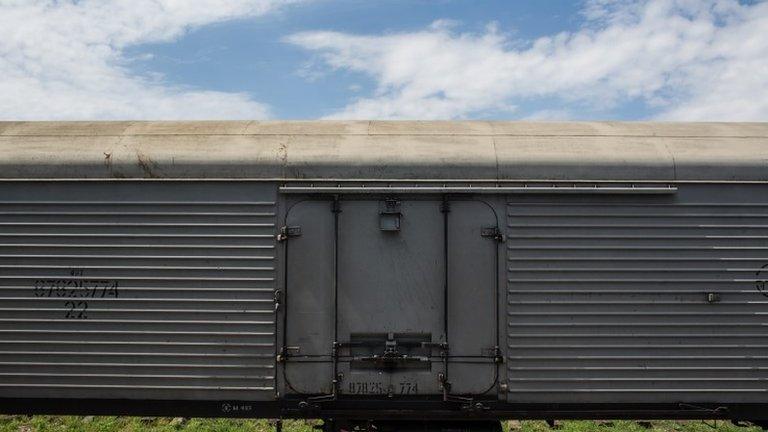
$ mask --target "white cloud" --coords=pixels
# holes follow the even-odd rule
[[[315,52],[328,67],[364,73],[374,78],[379,85],[374,95],[356,100],[329,117],[342,118],[463,118],[501,110],[512,110],[528,101],[551,101],[550,106],[531,116],[546,117],[585,110],[596,113],[607,113],[624,101],[641,100],[657,113],[658,118],[672,120],[768,120],[768,3],[742,5],[734,0],[650,0],[638,2],[615,0],[593,0],[584,7],[585,22],[580,30],[541,38],[520,48],[520,41],[513,41],[492,24],[482,33],[458,33],[454,23],[440,21],[421,31],[380,35],[356,35],[327,31],[305,32],[292,35],[286,41]]]
[[[573,113],[567,110],[561,109],[542,109],[544,110],[539,110],[525,116],[520,120],[539,121],[561,121],[568,120],[574,117]]]
[[[281,6],[297,0],[0,0],[0,115],[0,119],[135,119],[262,118],[268,116],[268,108],[245,94],[198,90],[169,85],[156,75],[137,76],[128,71],[123,49],[136,44],[172,41],[191,29],[220,21],[263,15]]]

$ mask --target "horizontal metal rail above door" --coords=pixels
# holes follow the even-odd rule
[[[281,193],[292,194],[423,194],[447,193],[464,194],[642,194],[673,194],[677,192],[677,187],[669,185],[665,186],[617,186],[613,185],[577,186],[396,186],[364,186],[320,185],[298,186],[283,186],[278,187]]]

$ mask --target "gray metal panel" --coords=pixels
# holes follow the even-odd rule
[[[334,336],[334,219],[330,201],[319,201],[305,200],[291,206],[286,217],[286,225],[300,227],[302,235],[290,238],[286,243],[288,269],[285,279],[287,283],[286,292],[286,345],[290,347],[285,367],[286,392],[310,394],[328,394],[332,392],[333,366],[331,359]]]
[[[265,400],[274,398],[275,184],[247,182],[7,182],[0,191],[0,397],[226,400],[231,399]]]
[[[380,201],[343,201],[341,207],[339,241],[339,297],[338,324],[340,341],[351,341],[355,334],[427,334],[430,342],[437,343],[445,340],[443,303],[444,285],[443,224],[439,201],[409,201],[401,201],[402,221],[398,232],[381,231],[380,226]],[[377,369],[356,369],[348,362],[340,364],[339,370],[345,377],[341,387],[342,392],[356,394],[379,394],[390,390],[399,395],[414,389],[416,394],[435,394],[440,392],[437,376],[442,369],[442,363],[433,356],[431,365],[424,369],[397,368],[386,374]],[[409,387],[401,387],[400,383],[408,383]],[[342,350],[341,355],[347,354],[350,350]]]
[[[496,394],[497,366],[493,361],[494,347],[499,346],[497,326],[499,316],[497,312],[499,244],[495,239],[481,236],[483,228],[497,228],[499,224],[492,206],[480,201],[451,201],[448,217],[448,330],[450,350],[449,370],[448,377],[451,383],[451,391],[455,394]]]
[[[510,197],[508,208],[508,401],[513,402],[655,402],[659,403],[736,402],[768,402],[768,332],[768,299],[759,289],[759,280],[768,277],[759,270],[768,264],[768,188],[762,185],[717,186],[713,185],[684,185],[675,196],[616,197],[600,196],[566,197]],[[719,295],[719,302],[707,302],[707,293]]]
[[[402,351],[430,357],[432,363],[395,367],[371,366],[360,360],[359,346],[350,348],[347,343],[373,337],[370,355],[379,355],[384,352],[387,333],[392,333],[401,350],[408,350],[409,337],[435,343],[445,341],[444,303],[445,277],[448,284],[448,329],[450,350],[448,379],[453,394],[495,394],[498,369],[493,357],[498,341],[498,241],[482,235],[484,228],[498,227],[498,218],[492,206],[480,201],[449,201],[447,215],[441,212],[442,202],[437,199],[401,201],[395,208],[402,212],[400,230],[382,229],[381,221],[382,201],[362,199],[339,200],[339,370],[342,375],[340,390],[343,394],[378,395],[392,391],[393,396],[436,393],[441,391],[437,374],[443,370],[443,361],[438,348],[419,348],[415,351]],[[300,229],[300,235],[287,237],[286,311],[287,359],[285,364],[286,392],[312,394],[331,393],[333,376],[332,346],[334,339],[335,222],[331,197],[322,200],[301,197],[287,206],[286,227]],[[444,229],[447,229],[448,251],[445,257]],[[447,257],[447,276],[444,264]]]

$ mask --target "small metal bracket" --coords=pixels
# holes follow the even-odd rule
[[[402,213],[401,212],[401,206],[398,200],[388,198],[380,204],[380,230],[385,231],[400,231]]]
[[[490,348],[484,349],[484,355],[493,359],[494,363],[498,364],[502,364],[504,362],[504,358],[501,350],[499,346],[495,346]]]
[[[391,198],[386,198],[381,204],[382,206],[380,210],[380,214],[401,214],[401,203],[397,199]]]
[[[337,341],[333,341],[332,344],[332,358],[336,358],[338,355],[338,351],[342,344]]]
[[[336,400],[336,394],[329,394],[323,395],[313,396],[306,399],[307,407],[319,408],[321,407],[315,403],[327,402]],[[300,409],[302,404],[300,403]]]
[[[485,404],[481,402],[475,402],[471,400],[470,401],[470,402],[464,404],[461,408],[463,411],[476,412],[481,412],[490,410],[490,407],[489,407]]]
[[[504,234],[495,226],[491,227],[481,227],[481,236],[487,238],[494,240],[498,242],[504,242],[505,238]]]
[[[449,344],[445,342],[423,342],[422,341],[421,346],[425,348],[436,348],[446,352],[449,350]]]
[[[288,238],[301,236],[301,226],[282,226],[280,230],[279,234],[277,234],[276,238],[278,242],[286,241]]]
[[[450,390],[451,384],[448,382],[446,374],[444,372],[439,372],[437,378],[441,389],[447,397],[447,392],[451,391]]]
[[[685,403],[681,403],[677,406],[682,410],[687,410],[692,411],[703,412],[707,413],[716,417],[723,416],[727,416],[729,411],[727,407],[721,406],[714,408]]]
[[[334,400],[338,397],[336,396],[340,393],[341,381],[342,383],[344,377],[343,373],[339,372],[334,378],[331,383],[333,391],[332,394]]]
[[[281,307],[282,295],[282,291],[280,290],[275,290],[274,295],[274,304],[275,312],[279,311],[280,307]]]
[[[276,362],[281,363],[285,362],[291,354],[291,352],[298,352],[300,351],[300,347],[296,346],[283,346],[280,350],[276,357]]]
[[[451,211],[451,207],[450,202],[447,198],[448,197],[444,197],[443,201],[441,203],[440,209],[441,213],[448,213]]]
[[[332,213],[341,213],[341,204],[340,200],[339,195],[334,195],[333,200],[331,204],[331,209]]]
[[[460,404],[459,409],[463,411],[474,412],[480,412],[489,410],[490,408],[486,405],[484,403],[475,401],[474,398],[448,394],[445,398],[445,401]]]

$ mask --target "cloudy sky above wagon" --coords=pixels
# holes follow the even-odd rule
[[[712,0],[603,0],[530,2],[501,0],[202,0],[191,2],[172,0],[0,0],[0,119],[317,119],[465,119],[768,120],[768,3],[760,1]]]

